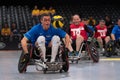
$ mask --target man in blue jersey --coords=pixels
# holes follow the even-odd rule
[[[112,30],[111,36],[112,40],[114,40],[115,44],[117,46],[116,44],[116,42],[118,42],[120,40],[120,19],[118,19],[118,21],[117,21],[117,25],[114,26]],[[119,43],[120,43],[120,42]],[[120,44],[119,44],[120,45]]]
[[[51,62],[54,62],[55,60],[55,56],[56,58],[57,53],[60,43],[60,38],[65,38],[65,45],[67,49],[69,45],[70,47],[70,40],[69,36],[66,32],[59,28],[54,28],[51,24],[51,18],[49,14],[43,14],[42,16],[41,14],[40,22],[41,20],[41,24],[38,24],[32,27],[29,31],[25,33],[23,39],[21,41],[22,46],[25,56],[26,60],[27,59],[26,61],[29,61],[29,56],[27,47],[27,43],[28,41],[32,42],[33,46],[37,46],[36,47],[41,49],[42,53],[42,57],[45,63],[46,60],[45,58],[46,56],[46,46],[48,47],[52,47],[51,50],[52,48],[51,57]],[[69,49],[70,51],[70,48]]]

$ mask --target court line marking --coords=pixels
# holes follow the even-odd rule
[[[120,61],[120,58],[103,58],[105,59],[100,59],[100,61]]]

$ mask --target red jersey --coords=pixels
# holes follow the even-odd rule
[[[96,39],[98,37],[105,38],[107,33],[107,27],[106,26],[100,27],[100,25],[97,25],[96,28],[97,32],[95,34]]]
[[[77,35],[81,35],[84,39],[85,40],[87,40],[87,32],[85,31],[84,22],[83,24],[82,22],[78,25],[71,24],[70,27],[70,34],[72,38],[72,40],[76,40]]]

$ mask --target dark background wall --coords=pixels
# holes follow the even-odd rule
[[[104,17],[105,14],[103,14],[107,12],[105,11],[109,11],[106,13],[108,13],[114,18],[112,19],[117,19],[120,13],[120,8],[119,10],[120,6],[118,0],[110,1],[112,0],[0,0],[0,5],[1,9],[0,7],[1,13],[2,13],[0,18],[3,18],[3,11],[7,10],[8,13],[9,7],[11,6],[15,6],[15,7],[17,6],[16,10],[17,9],[22,8],[18,6],[21,5],[19,6],[24,6],[26,5],[30,7],[27,7],[32,9],[29,9],[28,13],[31,14],[31,11],[34,6],[34,5],[38,5],[39,9],[41,9],[44,5],[46,8],[52,6],[55,8],[56,8],[57,13],[61,15],[66,16],[66,22],[68,22],[67,26],[68,24],[69,26],[69,19],[70,21],[69,16],[70,18],[71,14],[77,13],[81,13],[79,14],[83,16],[81,17],[86,17],[90,15],[89,13],[91,13],[93,15],[94,12],[94,17],[95,15],[96,19],[102,17],[100,16]],[[8,42],[3,42],[3,44],[0,40],[0,50],[5,50],[19,49],[18,47],[20,42],[14,42],[16,41]],[[94,7],[94,10],[92,10],[93,8],[89,6],[85,7],[85,9],[82,8],[81,5],[96,5],[92,7]],[[110,5],[108,6],[107,6],[107,10],[102,10],[104,9],[104,5]],[[20,16],[20,19],[16,19],[20,21],[21,18]],[[4,9],[3,9],[4,7],[8,7]],[[27,14],[23,14],[21,15],[25,15]],[[3,48],[1,49],[1,47],[5,47]],[[21,10],[18,12],[19,13]],[[88,11],[87,13],[85,12]],[[27,27],[29,27],[28,25]],[[97,14],[98,13],[100,14]]]
[[[36,4],[40,6],[49,6],[52,5],[52,6],[56,5],[54,6],[59,5],[68,5],[66,4],[71,5],[81,4],[79,5],[84,4],[85,5],[89,4],[94,5],[99,5],[97,4],[102,5],[107,5],[105,4],[115,5],[119,5],[119,1],[118,3],[119,0],[0,0],[0,5],[6,5],[7,6],[12,5],[16,5],[14,6],[19,5],[28,5],[32,7],[33,6]]]

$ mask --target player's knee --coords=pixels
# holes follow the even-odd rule
[[[83,42],[84,40],[83,36],[79,35],[77,35],[77,40]]]
[[[39,45],[44,46],[45,44],[45,37],[43,36],[39,36],[37,39],[38,46]]]
[[[53,36],[52,41],[52,45],[55,46],[60,44],[60,37],[58,36]]]

